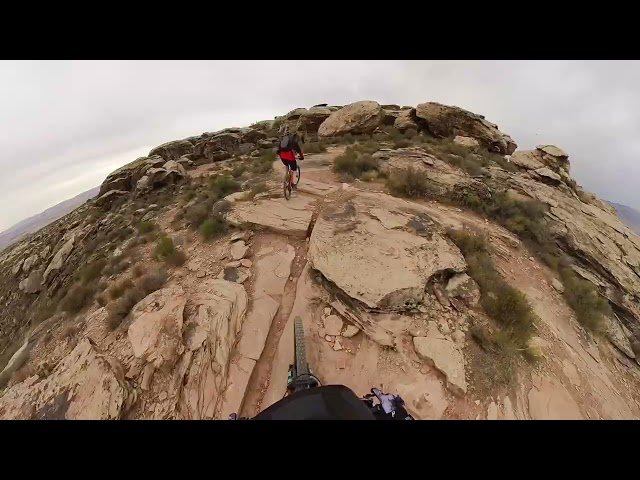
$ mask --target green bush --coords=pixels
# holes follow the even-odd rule
[[[266,192],[268,189],[265,183],[259,183],[252,186],[249,191],[246,192],[244,199],[245,201],[249,201],[254,199],[257,194]]]
[[[379,162],[368,153],[364,154],[359,153],[354,147],[348,147],[344,153],[335,158],[333,169],[336,173],[347,174],[354,178],[360,178],[362,174],[369,171],[378,170],[379,166]]]
[[[320,142],[309,142],[311,143],[304,144],[302,147],[303,151],[305,154],[310,153],[318,153],[325,152],[326,148],[324,144]]]
[[[146,222],[142,222],[137,226],[138,232],[139,234],[144,235],[153,232],[156,228],[157,226],[155,222],[151,221],[144,221]]]
[[[408,139],[404,138],[397,138],[393,140],[393,147],[396,149],[410,147],[411,143]]]
[[[245,166],[241,165],[235,165],[231,172],[232,177],[237,178],[239,178],[246,170]]]
[[[386,126],[381,129],[387,134],[387,135],[391,137],[391,139],[396,140],[404,139],[403,133],[399,131],[399,130],[392,126]]]
[[[560,273],[565,290],[563,296],[576,315],[577,320],[586,328],[596,333],[602,333],[606,328],[604,316],[612,316],[612,311],[608,301],[600,296],[592,283],[579,277],[570,268],[562,268]]]
[[[492,260],[488,253],[489,249],[484,239],[466,232],[450,230],[447,233],[449,237],[458,247],[464,256],[468,266],[467,272],[479,285],[481,292],[481,306],[490,317],[497,321],[505,335],[520,349],[526,349],[529,340],[534,330],[536,317],[526,297],[523,293],[507,284],[496,270]]]
[[[377,171],[375,170],[369,170],[371,171],[364,172],[361,177],[362,180],[368,182],[373,181],[377,179],[379,175]]]
[[[106,265],[106,259],[101,258],[89,264],[82,268],[79,275],[80,281],[84,284],[90,283],[94,280],[99,279],[103,270]]]
[[[224,234],[227,230],[227,226],[225,222],[217,218],[209,218],[202,223],[199,228],[200,233],[203,239],[207,241],[213,238],[218,237]]]
[[[351,133],[347,133],[341,137],[342,142],[348,144],[352,144],[355,142],[355,138],[354,137]]]
[[[407,197],[413,197],[430,196],[435,193],[434,188],[430,185],[428,180],[424,174],[412,166],[406,169],[393,172],[389,177],[387,181],[387,186],[392,194],[396,196]]]
[[[129,279],[125,279],[109,287],[107,291],[111,299],[114,300],[121,297],[126,291],[134,287],[133,282]]]
[[[276,152],[272,149],[267,149],[262,151],[260,156],[256,159],[254,161],[250,169],[252,173],[257,174],[263,174],[267,173],[271,171],[273,167],[273,163],[276,159]]]
[[[209,188],[213,195],[216,200],[224,197],[241,189],[240,184],[231,177],[226,175],[219,175],[210,177],[209,182]]]
[[[159,289],[165,284],[167,279],[167,275],[166,271],[162,270],[155,270],[155,271],[148,273],[143,276],[136,282],[136,286],[139,291],[145,296]]]
[[[197,228],[201,224],[208,218],[210,211],[211,206],[208,202],[204,204],[196,204],[191,206],[187,208],[185,214],[185,218],[189,224],[193,228]]]
[[[73,314],[77,313],[83,309],[93,298],[95,291],[93,286],[75,284],[67,293],[62,300],[60,305],[60,309],[65,312]]]
[[[132,275],[133,273],[134,278],[138,278],[142,276],[145,272],[144,266],[140,264],[136,264],[133,269]]]
[[[126,291],[123,296],[112,302],[107,305],[107,319],[106,317],[107,324],[112,331],[119,326],[131,310],[138,302],[144,298],[143,294],[137,288],[133,288]]]
[[[186,255],[181,251],[176,249],[172,239],[165,235],[158,238],[154,252],[154,257],[157,260],[162,261],[172,266],[178,266],[183,265],[186,260]]]

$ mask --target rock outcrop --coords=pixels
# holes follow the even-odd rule
[[[420,302],[424,294],[426,284],[432,276],[442,271],[461,272],[466,269],[466,264],[458,249],[440,233],[438,227],[418,205],[381,194],[371,194],[361,192],[343,203],[328,207],[318,217],[311,236],[308,256],[312,266],[347,294],[370,308],[400,308],[407,302]]]
[[[510,137],[499,131],[497,125],[490,123],[482,116],[457,107],[444,105],[434,102],[428,102],[416,106],[416,116],[425,123],[427,128],[431,134],[437,137],[447,137],[453,135],[460,135],[475,138],[483,146],[489,150],[504,154],[510,155],[516,150],[517,146]]]
[[[121,365],[115,359],[100,354],[88,339],[84,339],[73,350],[53,371],[51,375],[44,379],[34,376],[8,389],[0,399],[0,419],[90,419],[120,419],[135,399],[135,393],[125,379]]]
[[[360,101],[348,105],[337,111],[332,113],[320,126],[317,133],[321,137],[331,137],[344,135],[348,133],[355,134],[367,134],[371,133],[381,124],[384,114],[382,107],[377,102],[369,101]]]
[[[150,151],[148,157],[158,156],[162,157],[165,161],[176,160],[185,155],[193,153],[195,145],[188,140],[177,140],[179,141],[174,141],[163,144],[155,148]]]
[[[310,142],[318,139],[318,132],[320,125],[333,113],[328,107],[313,107],[301,114],[295,126],[295,130],[302,134],[305,142]]]

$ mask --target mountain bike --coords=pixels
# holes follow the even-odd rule
[[[352,390],[342,385],[330,385],[322,386],[320,381],[312,372],[307,361],[303,321],[298,315],[294,320],[294,354],[293,363],[289,365],[286,391],[283,398],[260,413],[252,419],[281,420],[347,419],[378,420],[414,420],[404,407],[404,402],[399,395],[387,394],[376,388],[371,388],[371,393],[359,398]],[[245,417],[240,418],[235,414],[231,414],[229,420],[249,419]]]
[[[299,163],[298,163],[296,172],[293,172],[287,163],[283,183],[284,197],[288,200],[290,199],[293,188],[298,186],[300,179],[301,172]]]

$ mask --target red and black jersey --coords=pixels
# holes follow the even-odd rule
[[[295,161],[296,159],[295,153],[297,153],[302,161],[304,159],[304,155],[295,135],[289,135],[287,144],[287,148],[283,148],[279,147],[277,152],[282,160],[287,161]]]

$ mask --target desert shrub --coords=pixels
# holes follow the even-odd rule
[[[304,144],[302,147],[303,151],[305,154],[310,153],[320,153],[326,151],[326,148],[325,144],[318,142],[309,142],[311,143]]]
[[[375,170],[377,171],[379,167],[379,162],[368,153],[362,154],[358,152],[355,148],[348,147],[345,153],[336,157],[334,163],[333,169],[336,173],[347,174],[354,178],[360,178],[364,172]]]
[[[144,266],[140,264],[136,264],[133,269],[132,273],[134,278],[138,278],[144,274],[145,272]]]
[[[368,139],[368,140],[360,142],[352,147],[358,152],[365,154],[372,154],[376,152],[381,148],[378,141],[372,139]]]
[[[227,226],[225,222],[218,218],[209,218],[202,223],[199,228],[199,231],[203,239],[207,241],[213,238],[223,235],[227,231]]]
[[[79,330],[78,326],[74,324],[67,324],[62,330],[61,335],[63,338],[68,339],[75,337]]]
[[[478,149],[478,154],[487,159],[497,164],[506,171],[513,173],[519,171],[518,167],[504,158],[504,156],[494,152],[490,152],[483,148]]]
[[[579,277],[570,268],[562,268],[560,273],[565,290],[563,296],[576,315],[577,320],[586,328],[596,333],[602,333],[605,329],[605,321],[604,316],[608,316],[612,315],[612,311],[608,301],[601,297],[592,283]]]
[[[479,285],[481,292],[481,305],[487,314],[499,324],[503,332],[515,346],[524,350],[533,332],[536,317],[526,297],[523,293],[507,284],[496,270],[492,260],[488,253],[489,249],[486,241],[479,237],[464,231],[449,230],[447,233],[449,237],[458,247],[464,256],[468,266],[468,273]]]
[[[192,199],[196,197],[196,191],[192,189],[188,189],[184,192],[183,197],[183,199],[187,202],[192,200]]]
[[[272,149],[267,149],[262,151],[259,157],[255,159],[250,169],[252,173],[257,174],[264,174],[272,171],[273,163],[276,159],[276,152]]]
[[[387,181],[387,186],[393,195],[404,197],[412,197],[429,196],[434,194],[434,188],[429,184],[428,180],[424,174],[412,167],[406,169],[395,171],[390,175]]]
[[[146,221],[139,224],[138,223],[137,229],[139,234],[144,235],[153,232],[156,228],[157,226],[155,222],[150,221]]]
[[[265,183],[259,183],[252,186],[249,191],[246,192],[244,199],[245,200],[249,201],[254,199],[257,194],[266,192],[268,189]]]
[[[89,283],[99,278],[106,264],[106,259],[102,258],[87,265],[81,269],[79,276],[80,281],[84,284]]]
[[[119,298],[129,289],[134,287],[133,282],[129,279],[125,279],[109,287],[107,291],[109,296],[113,300]]]
[[[77,313],[85,307],[93,297],[94,293],[94,287],[90,285],[75,284],[66,294],[61,301],[60,305],[60,309],[65,312],[73,314]]]
[[[235,165],[231,172],[231,176],[234,178],[239,178],[246,171],[246,167],[243,165]]]
[[[146,274],[139,279],[136,283],[138,290],[145,296],[161,288],[165,283],[167,279],[167,275],[166,271],[162,270],[156,270]]]
[[[353,144],[354,143],[356,139],[355,138],[351,133],[344,134],[341,138],[342,143],[351,144]]]
[[[378,178],[379,174],[376,170],[370,170],[365,172],[364,172],[361,177],[362,180],[368,182],[375,180]]]
[[[189,224],[192,228],[196,228],[201,224],[208,218],[210,210],[210,205],[206,204],[195,204],[187,208],[185,214],[185,218]]]
[[[547,207],[544,203],[533,200],[529,201],[520,201],[512,198],[505,192],[498,192],[488,201],[483,204],[483,211],[490,218],[496,221],[512,232],[523,238],[529,239],[542,243],[548,242],[551,236],[547,229],[544,218]]]
[[[210,177],[209,182],[209,188],[213,195],[216,200],[223,197],[235,192],[239,191],[241,188],[239,183],[235,181],[232,177],[225,175],[218,175]]]
[[[410,147],[411,143],[408,139],[404,138],[395,138],[393,141],[393,148],[397,149],[401,148],[405,148]]]
[[[391,137],[392,140],[397,140],[404,139],[403,133],[399,131],[399,130],[392,126],[386,126],[381,129],[387,134],[387,135]]]
[[[96,300],[98,304],[100,307],[104,307],[106,306],[108,302],[107,298],[103,295],[101,294],[96,297]]]
[[[405,138],[410,139],[410,140],[415,138],[418,134],[417,130],[413,129],[407,129],[404,133]]]
[[[158,238],[154,251],[154,258],[157,260],[162,261],[172,266],[178,266],[183,265],[186,260],[186,255],[181,250],[177,250],[172,239],[165,235],[163,235]]]
[[[123,296],[112,302],[107,305],[107,317],[106,319],[108,327],[113,330],[119,326],[124,318],[128,315],[131,310],[144,296],[138,289],[132,288],[126,292]]]

